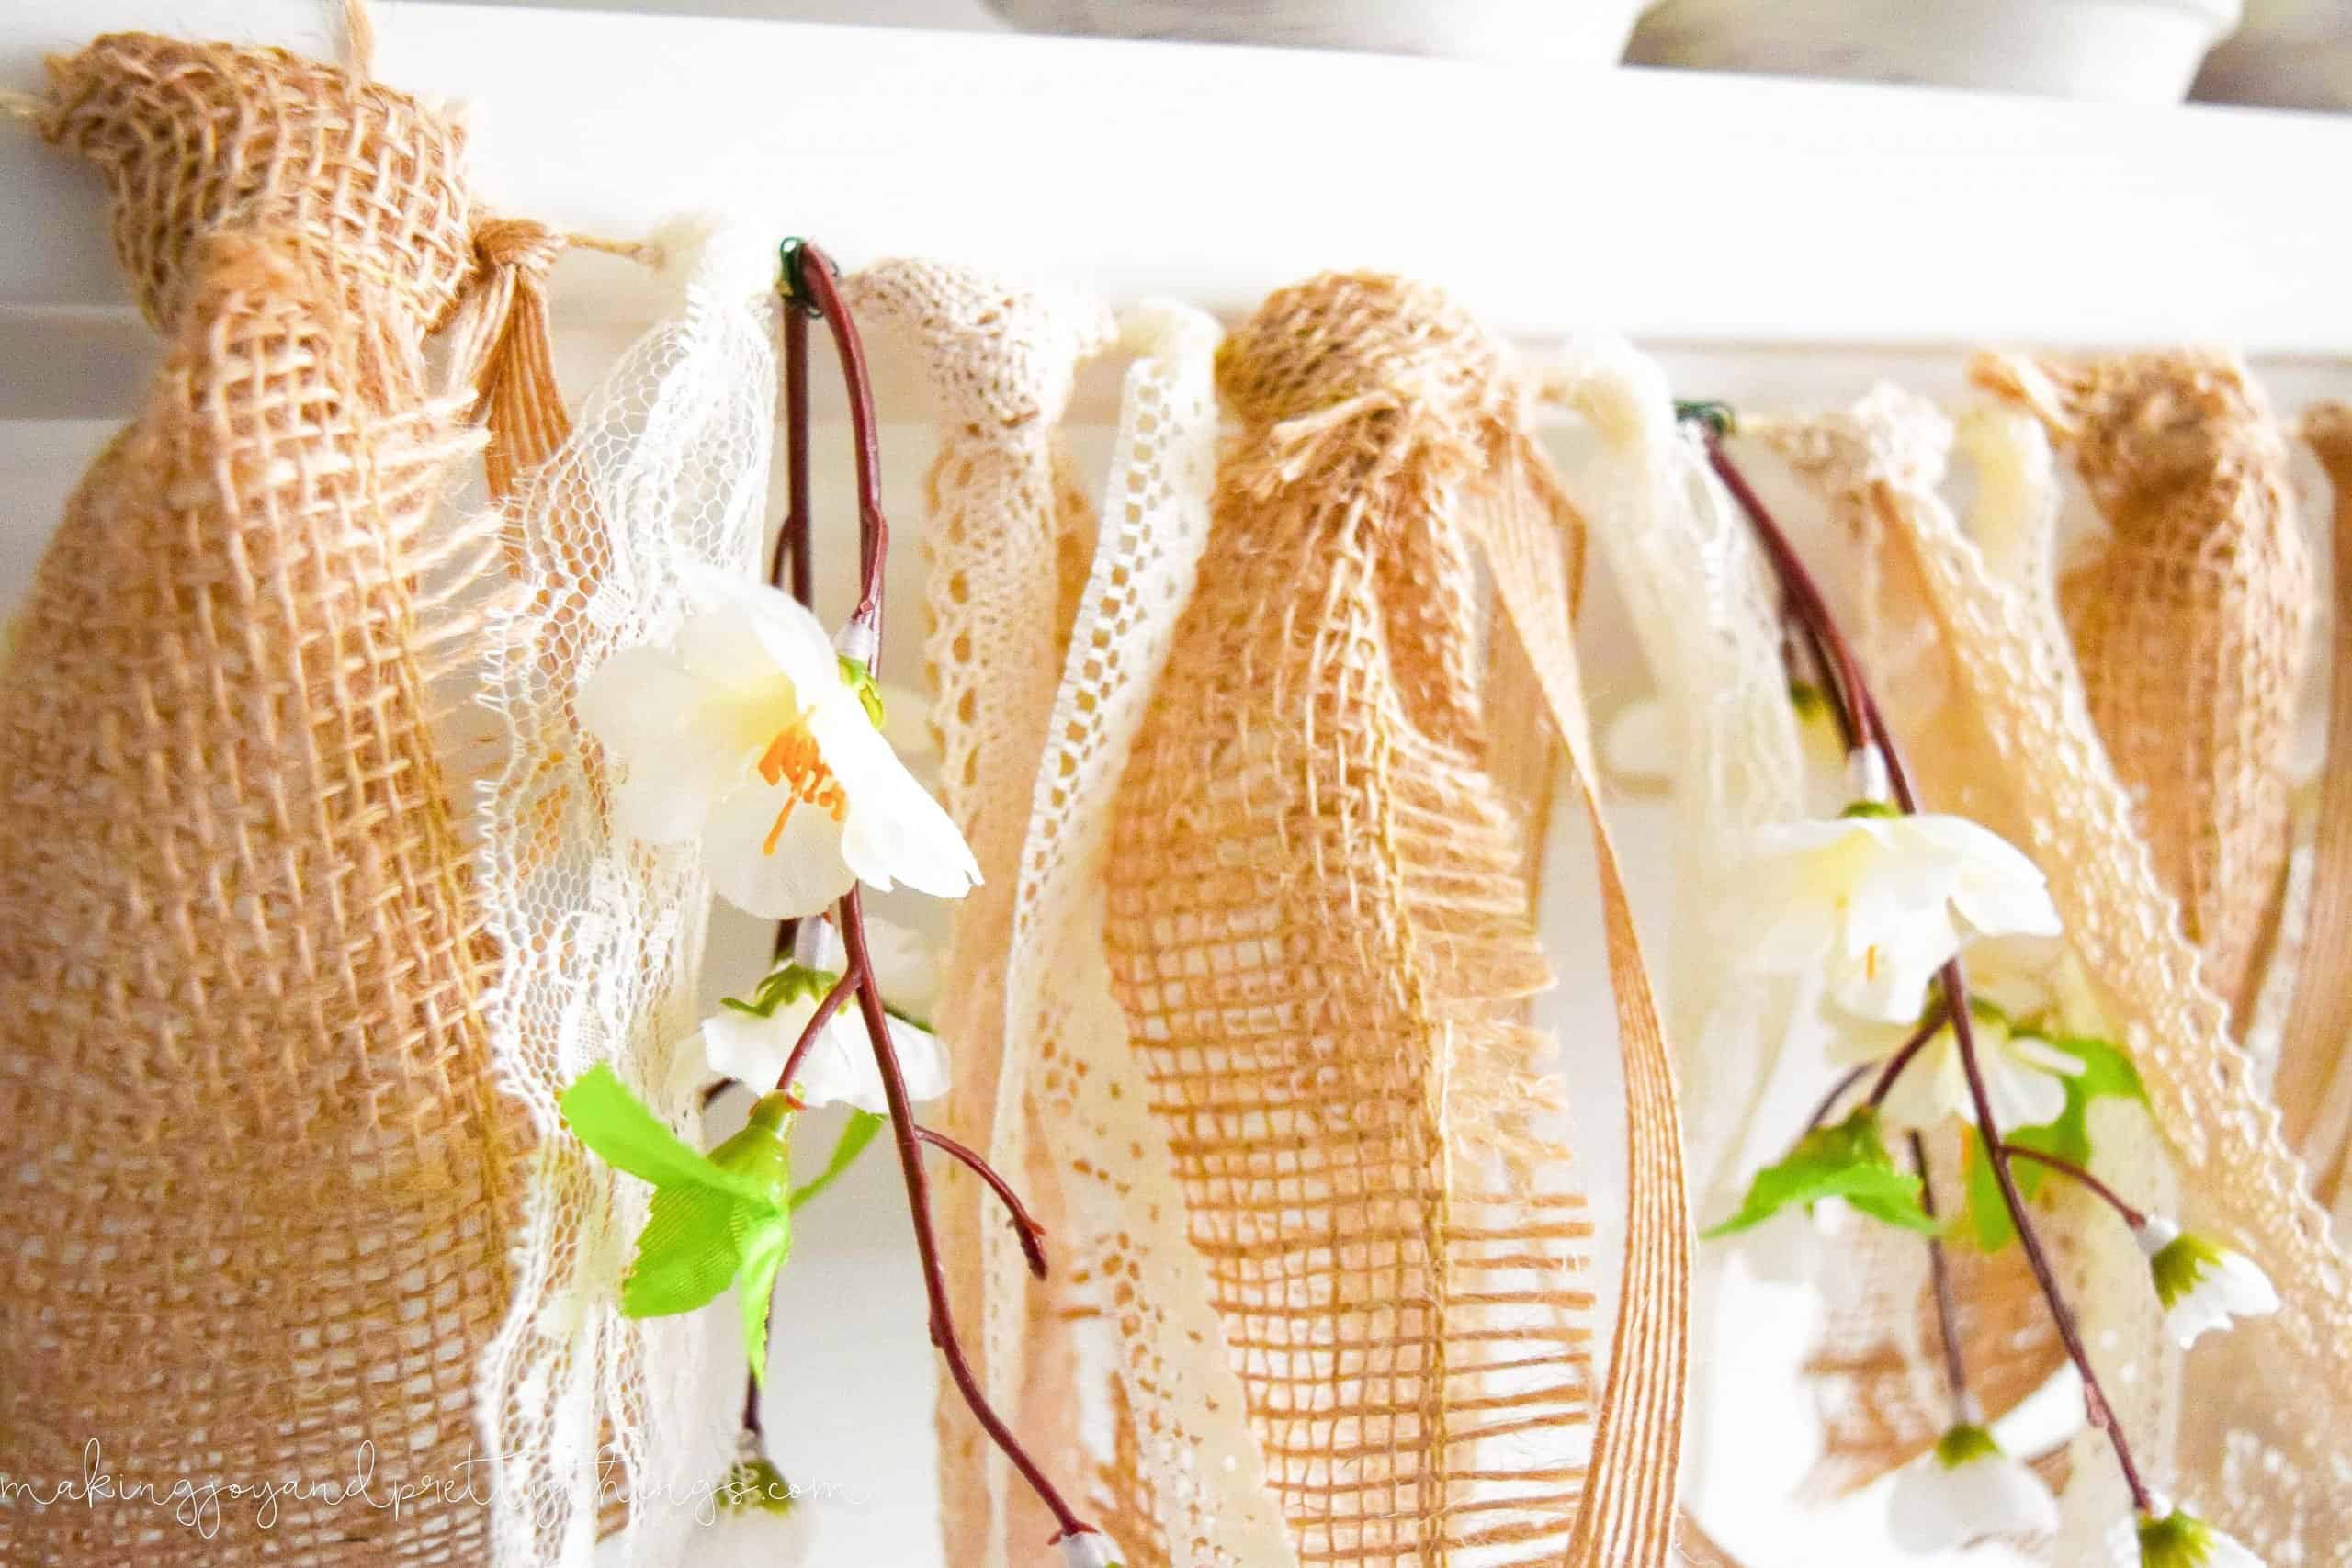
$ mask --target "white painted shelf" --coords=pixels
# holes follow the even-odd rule
[[[1443,282],[1500,327],[1532,337],[1600,321],[1663,344],[1929,345],[1986,341],[2073,344],[2199,340],[2301,359],[2352,359],[2352,217],[2327,182],[2352,163],[2352,118],[2203,107],[2136,109],[1972,94],[1623,69],[1581,73],[1376,56],[378,0],[379,73],[395,85],[474,106],[481,185],[501,209],[624,237],[689,207],[771,215],[776,232],[816,232],[844,260],[932,253],[1086,284],[1116,299],[1167,293],[1236,312],[1278,284],[1331,265],[1393,268]],[[118,412],[144,333],[128,315],[94,175],[19,128],[0,128],[0,181],[12,218],[0,231],[0,416]],[[40,57],[106,28],[159,28],[334,51],[333,7],[320,0],[12,0],[0,13],[0,85],[37,87]],[[561,312],[613,315],[591,288],[560,291]]]

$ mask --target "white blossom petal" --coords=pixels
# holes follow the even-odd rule
[[[1942,1442],[1899,1472],[1890,1499],[1890,1532],[1896,1545],[1905,1551],[1927,1555],[2003,1535],[2040,1536],[2054,1532],[2058,1523],[2057,1503],[2050,1490],[2030,1468],[2001,1451],[1980,1427],[1963,1427],[1948,1433]]]
[[[677,842],[699,836],[713,801],[747,773],[750,760],[742,738],[701,711],[703,688],[678,656],[668,649],[642,647],[620,649],[605,660],[582,685],[575,706],[581,724],[600,743],[621,773],[614,805],[622,829],[650,843]]]
[[[1972,1037],[1996,1120],[2005,1131],[2047,1124],[2064,1113],[2066,1090],[2057,1073],[2078,1074],[2084,1070],[2081,1059],[2031,1036],[2016,1035],[1995,1020],[1978,1014],[1972,1021]],[[1979,1120],[1955,1034],[1947,1024],[1928,1042],[1897,1077],[1882,1108],[1884,1122],[1891,1128],[1927,1131],[1953,1115],[1973,1126]],[[1865,1037],[1881,1043],[1888,1056],[1906,1035],[1883,1030]]]
[[[881,1074],[862,1019],[854,1007],[844,1007],[820,1032],[792,1086],[797,1095],[811,1107],[841,1102],[875,1114],[888,1114],[888,1107]],[[910,1101],[918,1104],[940,1097],[948,1086],[946,1054],[936,1037],[899,1019],[888,1019],[890,1039]]]
[[[1060,1538],[1058,1543],[1065,1568],[1121,1568],[1122,1561],[1118,1550],[1109,1538],[1092,1529]]]
[[[1732,912],[1740,927],[1726,933],[1740,964],[1751,972],[1781,973],[1823,964],[1830,995],[1840,1008],[1859,1016],[1899,1023],[1917,1016],[1928,981],[1970,937],[2056,930],[2045,885],[2026,857],[1988,830],[1962,818],[1927,814],[1897,817],[1859,815],[1833,820],[1770,825],[1755,835],[1756,856],[1743,873]]]
[[[791,793],[781,785],[770,785],[754,777],[720,800],[703,836],[703,866],[718,896],[745,913],[777,921],[817,913],[856,885],[857,874],[842,856],[842,826],[818,806],[795,806],[778,833],[775,819]],[[775,848],[768,848],[769,833],[775,832]]]
[[[937,1010],[942,979],[937,943],[922,933],[869,913],[864,922],[869,962],[889,1009],[915,1020],[931,1020]]]
[[[809,1500],[801,1497],[781,1514],[755,1506],[739,1507],[720,1506],[696,1523],[677,1561],[699,1568],[802,1568],[810,1562],[815,1532]]]
[[[2169,1220],[2153,1215],[2139,1227],[2134,1236],[2149,1261],[2166,1329],[2185,1349],[2206,1333],[2230,1328],[2237,1319],[2273,1314],[2283,1304],[2267,1275],[2249,1257],[2193,1233],[2184,1233]]]
[[[813,998],[798,998],[780,1004],[766,1019],[733,1009],[723,1009],[703,1021],[702,1032],[706,1057],[714,1074],[744,1083],[762,1094],[773,1089],[817,1004]]]
[[[712,882],[721,896],[755,915],[781,919],[814,914],[863,876],[882,890],[901,883],[942,897],[960,896],[978,880],[978,865],[959,831],[874,728],[859,694],[843,680],[840,659],[813,614],[774,589],[700,568],[685,574],[700,607],[683,621],[666,646],[621,649],[582,686],[580,715],[618,771],[617,814],[628,832],[652,842],[701,839]]]
[[[860,879],[885,892],[900,883],[934,897],[960,897],[981,881],[978,865],[958,828],[876,733],[854,698],[846,705],[832,704],[811,713],[808,722],[822,753],[847,793],[850,807],[840,852]]]

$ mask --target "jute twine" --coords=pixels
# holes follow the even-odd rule
[[[472,578],[496,544],[477,533],[424,539],[429,506],[453,459],[469,450],[468,398],[430,395],[423,346],[477,268],[458,131],[401,94],[285,52],[116,35],[53,65],[40,132],[96,164],[114,190],[116,247],[167,354],[142,408],[84,477],[35,581],[0,713],[11,743],[0,760],[0,1010],[11,1033],[0,1059],[0,1473],[29,1490],[0,1513],[0,1561],[52,1564],[480,1562],[487,1515],[467,1494],[475,1356],[504,1308],[505,1169],[516,1152],[492,1089],[480,1015],[486,964],[432,728],[431,679],[471,627],[418,583]],[[225,1497],[199,1531],[150,1500],[26,1506],[82,1476],[91,1443],[118,1477],[206,1485],[315,1483],[263,1506]]]
[[[1219,351],[1218,390],[1240,426],[1217,477],[1210,543],[1114,808],[1106,934],[1113,980],[1154,1094],[1267,1469],[1301,1560],[1424,1564],[1475,1547],[1481,1562],[1557,1562],[1569,1551],[1589,1482],[1613,1494],[1591,1545],[1611,1562],[1662,1562],[1671,1524],[1672,1454],[1641,1471],[1644,1502],[1666,1500],[1657,1519],[1615,1497],[1624,1461],[1585,1462],[1595,1395],[1584,1261],[1590,1226],[1549,1122],[1560,1092],[1541,1072],[1546,1043],[1521,1022],[1521,1001],[1549,982],[1529,919],[1525,829],[1487,766],[1493,726],[1529,718],[1489,712],[1472,555],[1522,522],[1535,542],[1518,589],[1565,644],[1570,598],[1563,562],[1577,523],[1528,433],[1526,388],[1492,339],[1437,291],[1388,277],[1329,275],[1276,294]],[[1680,1344],[1621,1330],[1612,1373],[1679,1387]],[[1629,1294],[1652,1308],[1661,1285],[1646,1255],[1628,1269]]]

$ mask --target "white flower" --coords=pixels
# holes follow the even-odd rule
[[[1900,1471],[1892,1492],[1890,1527],[1894,1544],[1907,1552],[1928,1555],[1993,1536],[2049,1534],[2058,1528],[2057,1504],[2050,1489],[2031,1469],[2003,1452],[1984,1426],[1965,1421],[1950,1428],[1933,1449]]]
[[[1967,977],[1971,996],[1994,1004],[2035,1034],[2114,1039],[2119,1037],[2070,943],[2061,937],[2008,936],[1971,942],[1967,951]]]
[[[799,1568],[809,1562],[815,1530],[808,1505],[802,1501],[782,1515],[755,1508],[721,1508],[715,1517],[698,1524],[684,1548],[679,1562],[692,1562],[698,1568]]]
[[[813,919],[803,929],[793,964],[761,987],[756,1004],[774,1003],[763,1017],[752,1003],[733,1005],[705,1020],[701,1030],[709,1069],[764,1092],[775,1084],[805,1027],[845,964],[838,937],[828,923]],[[944,1046],[920,1022],[935,1002],[938,973],[929,947],[917,936],[868,915],[865,921],[870,960],[890,1012],[888,1026],[910,1101],[937,1099],[949,1086]],[[854,996],[827,1021],[803,1060],[792,1089],[809,1107],[839,1102],[876,1114],[887,1114],[888,1105],[878,1066]]]
[[[2002,1011],[1971,1001],[1972,1037],[1996,1120],[2003,1130],[2047,1124],[2064,1112],[2066,1095],[2059,1077],[2079,1076],[2086,1070],[2082,1058],[2033,1034],[2014,1030]],[[1883,1122],[1891,1128],[1928,1131],[1955,1114],[1973,1126],[1978,1119],[1955,1033],[1948,1022],[1925,1043],[1899,1075],[1881,1107]],[[1848,1065],[1887,1059],[1914,1032],[1864,1023],[1834,1033],[1829,1049],[1832,1057]]]
[[[1984,827],[1947,815],[1886,816],[1865,812],[1830,819],[1766,827],[1757,836],[1755,856],[1728,910],[1736,923],[1725,932],[1745,969],[1761,973],[1821,972],[1830,999],[1857,1016],[1896,1023],[1917,1016],[1928,983],[1970,936],[2056,933],[2061,925],[2041,874],[2023,854]]]
[[[1065,1568],[1122,1568],[1122,1560],[1114,1544],[1106,1537],[1096,1531],[1085,1530],[1058,1538]]]
[[[699,840],[711,883],[724,898],[754,915],[778,919],[815,913],[861,880],[885,891],[899,882],[937,897],[960,897],[980,880],[977,863],[956,825],[906,769],[876,728],[813,614],[775,589],[707,572],[695,579],[706,606],[686,617],[668,645],[627,648],[610,656],[585,682],[577,699],[580,721],[624,771],[615,803],[621,826],[643,840],[662,843]]]
[[[2161,1499],[2154,1499],[2150,1510],[2136,1520],[2139,1559],[2143,1568],[2265,1568],[2261,1559],[2238,1541],[2184,1509],[2175,1507]]]
[[[740,1459],[712,1499],[716,1506],[704,1516],[680,1560],[695,1563],[697,1568],[797,1568],[809,1561],[815,1534],[811,1506],[757,1450]]]
[[[2251,1258],[2194,1233],[2184,1233],[2172,1221],[2151,1215],[2134,1234],[2149,1263],[2166,1327],[2184,1349],[2208,1331],[2229,1328],[2234,1319],[2269,1314],[2279,1310],[2281,1301],[2267,1276]]]

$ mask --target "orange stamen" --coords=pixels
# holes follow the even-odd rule
[[[804,803],[824,810],[837,823],[845,819],[847,809],[846,793],[826,764],[812,735],[804,724],[796,723],[778,732],[757,764],[757,771],[769,785],[788,785],[790,791],[763,844],[763,854],[773,854],[794,809]]]

